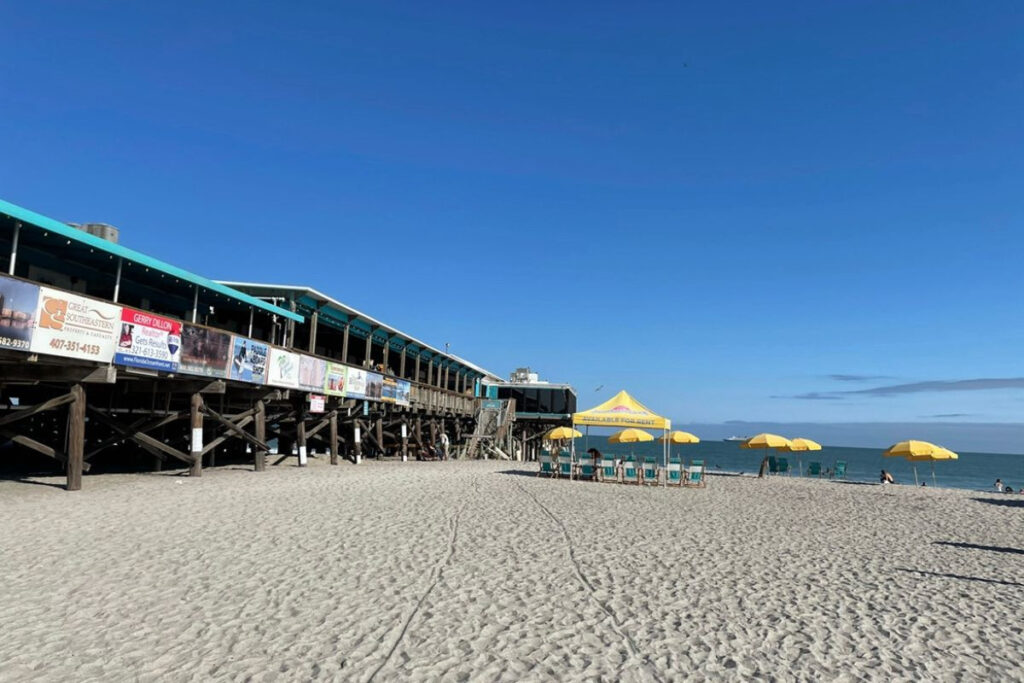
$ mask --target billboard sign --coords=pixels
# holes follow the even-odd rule
[[[365,398],[367,386],[367,371],[355,368],[348,368],[346,383],[344,389],[344,396],[354,398]]]
[[[403,406],[410,406],[411,390],[411,382],[404,380],[397,380],[396,392],[396,396],[395,400],[396,404]]]
[[[121,307],[71,293],[40,286],[35,325],[29,348],[33,352],[106,363],[110,363],[114,356],[121,316]]]
[[[176,373],[181,357],[181,342],[182,322],[129,308],[122,308],[120,331],[114,362],[121,365]]]
[[[40,289],[38,285],[10,278],[0,277],[0,348],[29,351],[34,329]]]
[[[324,391],[327,378],[327,361],[322,359],[310,356],[300,355],[299,372],[299,387],[306,390],[319,392]]]
[[[267,344],[236,335],[232,340],[231,359],[229,370],[229,378],[233,380],[261,384],[266,383],[268,354],[269,348]]]
[[[382,388],[381,401],[388,403],[396,403],[397,387],[397,381],[395,378],[387,377],[382,377]]]
[[[184,323],[182,327],[182,343],[179,372],[207,377],[226,378],[231,350],[231,334],[195,325]]]
[[[369,372],[367,375],[365,395],[365,398],[378,401],[382,400],[383,390],[383,376],[377,373]]]
[[[325,375],[325,380],[323,388],[326,394],[333,396],[341,396],[346,395],[351,371],[344,365],[332,362],[326,364]]]
[[[326,398],[325,395],[311,394],[309,395],[310,409],[309,407],[310,413],[325,413]]]
[[[269,362],[267,374],[267,384],[286,388],[299,389],[300,363],[300,355],[290,352],[272,346],[269,351]]]

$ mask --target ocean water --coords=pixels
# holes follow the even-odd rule
[[[902,458],[887,458],[882,456],[883,449],[876,449],[824,446],[821,451],[802,453],[771,453],[789,459],[793,477],[799,474],[798,463],[801,462],[805,473],[809,462],[816,461],[821,463],[823,469],[833,467],[836,461],[846,461],[848,481],[878,482],[880,471],[884,469],[892,473],[897,483],[914,485],[914,464],[920,481],[926,481],[928,486],[933,486],[932,463],[912,463]],[[939,461],[934,464],[935,483],[939,486],[984,491],[994,491],[994,482],[998,478],[1015,490],[1024,486],[1024,455],[960,452],[957,461]],[[672,446],[672,453],[687,462],[691,459],[703,459],[710,472],[718,470],[729,472],[757,473],[765,451],[740,449],[739,442],[703,441],[698,444]],[[654,456],[661,460],[663,446],[660,442],[620,445],[608,444],[606,437],[590,435],[589,441],[583,437],[576,440],[576,451],[581,452],[591,447],[596,448],[604,454]]]

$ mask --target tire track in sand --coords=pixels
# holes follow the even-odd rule
[[[467,502],[465,500],[449,521],[450,535],[444,556],[435,566],[431,573],[431,580],[417,601],[414,607],[405,620],[397,637],[384,658],[367,679],[367,683],[371,683],[391,659],[404,639],[412,622],[420,611],[426,600],[439,583],[443,576],[445,568],[449,565],[455,553],[461,516]]]
[[[586,590],[590,599],[606,614],[611,621],[614,630],[626,643],[632,657],[642,661],[647,665],[646,673],[650,674],[657,682],[662,680],[656,672],[653,664],[646,655],[641,654],[637,644],[613,611],[601,600],[597,596],[595,589],[583,572],[575,553],[575,547],[571,537],[564,523],[530,491],[517,481],[516,486],[531,498],[534,502],[559,528],[566,545],[567,554],[577,579]]]

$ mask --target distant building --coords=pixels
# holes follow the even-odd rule
[[[67,225],[74,228],[113,243],[118,243],[119,239],[119,229],[111,225],[104,223],[74,223],[68,222]]]

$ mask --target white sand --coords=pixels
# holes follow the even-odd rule
[[[966,492],[836,484],[817,480],[712,478],[707,490],[668,490],[547,480],[504,473],[518,464],[449,462],[272,468],[262,475],[240,469],[207,470],[201,479],[163,475],[87,476],[83,492],[0,481],[0,681],[157,680],[488,680],[660,679],[1019,680],[1024,672],[1024,507],[987,504],[977,498],[1010,499]]]

